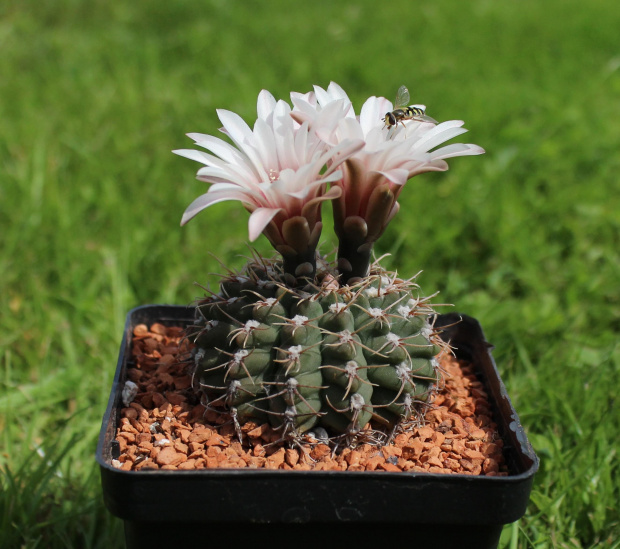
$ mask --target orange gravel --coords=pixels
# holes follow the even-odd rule
[[[313,470],[420,472],[498,476],[509,475],[502,452],[503,442],[491,417],[490,405],[482,383],[475,377],[471,365],[447,355],[440,360],[444,376],[444,387],[435,396],[432,406],[426,414],[426,424],[396,436],[390,444],[379,446],[366,443],[336,452],[316,439],[312,439],[300,447],[290,448],[268,424],[247,423],[242,426],[243,444],[239,441],[232,424],[226,417],[205,409],[192,387],[191,364],[186,361],[191,347],[183,338],[183,328],[168,327],[155,323],[150,328],[143,324],[135,327],[132,348],[134,363],[127,371],[128,379],[137,385],[134,399],[122,410],[116,438],[120,447],[120,456],[111,463],[121,470],[163,469],[250,468]]]

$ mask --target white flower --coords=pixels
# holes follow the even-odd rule
[[[363,146],[363,142],[344,140],[336,146],[331,146],[318,138],[315,132],[310,131],[307,123],[297,124],[290,115],[291,107],[284,101],[277,101],[264,89],[259,95],[257,105],[258,117],[252,129],[236,114],[225,110],[217,110],[224,132],[232,141],[234,146],[214,136],[194,133],[188,134],[197,144],[211,153],[187,149],[172,151],[206,165],[198,171],[197,178],[212,184],[207,193],[199,197],[186,209],[181,223],[185,224],[199,212],[216,203],[229,200],[239,200],[251,213],[249,224],[249,237],[253,242],[263,231],[276,248],[316,247],[320,232],[320,206],[323,201],[333,199],[340,195],[341,189],[335,186],[327,192],[327,184],[340,180],[343,174],[337,169],[344,159]],[[288,220],[294,220],[294,224],[286,225]]]
[[[378,196],[389,190],[393,195],[393,201],[389,209],[385,224],[393,217],[398,208],[396,200],[407,180],[416,175],[430,171],[444,171],[449,169],[445,159],[458,156],[475,155],[485,153],[481,147],[471,144],[452,144],[436,149],[439,145],[467,131],[462,127],[465,122],[456,120],[436,124],[411,120],[406,120],[389,129],[383,121],[386,113],[393,110],[392,102],[382,97],[370,97],[362,107],[359,117],[355,116],[352,105],[343,89],[332,82],[326,91],[316,87],[314,92],[303,96],[296,94],[293,100],[296,111],[291,114],[299,121],[307,121],[321,138],[332,145],[336,145],[346,140],[364,140],[365,146],[350,157],[345,163],[344,178],[337,184],[344,190],[336,205],[343,217],[360,216],[368,222]],[[325,113],[336,111],[340,114],[339,119],[326,119]]]
[[[335,229],[340,241],[341,268],[357,271],[349,254],[358,252],[369,255],[373,244],[399,209],[397,199],[405,184],[411,177],[428,171],[444,171],[448,169],[447,158],[485,153],[481,147],[471,144],[452,144],[438,148],[443,143],[466,132],[461,121],[450,121],[437,124],[408,119],[388,129],[382,119],[395,108],[390,101],[382,97],[371,97],[366,101],[357,117],[344,90],[332,82],[326,91],[315,86],[315,91],[305,95],[297,94],[292,98],[295,107],[291,115],[300,123],[307,123],[324,142],[334,147],[345,141],[364,140],[365,146],[350,156],[341,166],[343,177],[332,185],[342,188],[342,194],[333,201]],[[366,274],[357,272],[357,277]]]

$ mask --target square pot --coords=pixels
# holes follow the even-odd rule
[[[291,471],[254,469],[211,469],[195,471],[172,471],[164,470],[122,471],[111,465],[120,452],[115,437],[122,406],[121,395],[131,354],[131,338],[135,325],[159,323],[169,326],[186,326],[192,322],[193,309],[181,306],[149,305],[136,308],[128,314],[110,399],[103,419],[96,456],[100,467],[104,501],[110,512],[124,521],[127,547],[131,549],[146,547],[200,547],[220,544],[241,545],[272,537],[277,545],[295,544],[304,538],[322,548],[354,543],[366,547],[405,542],[416,547],[474,547],[480,549],[497,547],[503,526],[517,520],[525,513],[538,460],[526,436],[502,382],[479,323],[473,318],[453,313],[437,316],[435,326],[446,326],[442,337],[450,341],[458,357],[472,362],[478,379],[484,384],[504,446],[509,475],[501,477],[404,472]]]

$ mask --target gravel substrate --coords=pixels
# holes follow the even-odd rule
[[[241,427],[243,442],[239,441],[235,428],[230,420],[202,406],[192,384],[189,344],[183,340],[183,328],[152,324],[135,326],[132,344],[132,354],[135,362],[127,371],[130,382],[125,393],[126,407],[122,409],[116,439],[119,443],[121,455],[112,464],[123,470],[163,469],[252,468],[312,470],[419,472],[497,476],[509,475],[502,452],[503,444],[491,415],[490,405],[482,383],[474,375],[472,366],[449,355],[439,358],[444,377],[442,389],[436,394],[422,426],[395,436],[389,444],[381,445],[361,443],[354,448],[334,449],[313,437],[291,449],[268,424],[247,423]]]

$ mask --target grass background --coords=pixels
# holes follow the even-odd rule
[[[618,424],[620,301],[620,40],[620,13],[615,0],[565,0],[390,2],[379,5],[375,0],[294,2],[189,1],[2,0],[0,14],[0,547],[121,548],[123,526],[103,509],[94,452],[127,309],[146,303],[188,303],[201,293],[192,282],[212,283],[219,268],[210,251],[232,267],[242,267],[248,215],[236,204],[219,204],[182,229],[178,225],[183,209],[207,187],[193,179],[197,165],[168,152],[191,145],[185,132],[216,133],[216,108],[228,108],[253,121],[257,92],[266,87],[278,98],[335,80],[346,89],[358,110],[369,95],[393,96],[401,83],[439,120],[464,119],[471,132],[464,137],[488,150],[483,157],[454,159],[449,173],[420,175],[402,192],[402,209],[377,247],[377,253],[392,253],[387,265],[408,276],[424,268],[420,281],[427,294],[439,289],[443,300],[480,319],[511,397],[542,461],[526,517],[504,529],[501,548],[620,547]],[[324,231],[325,250],[334,245],[328,230]]]

